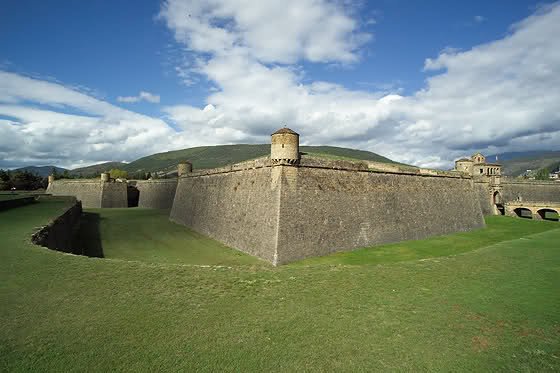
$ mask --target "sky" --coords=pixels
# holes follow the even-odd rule
[[[0,169],[34,165],[54,165],[72,168],[108,161],[132,161],[146,155],[195,146],[270,142],[270,134],[284,125],[298,132],[303,145],[330,145],[369,150],[403,163],[435,168],[451,168],[453,160],[480,151],[487,154],[520,151],[560,149],[560,3],[535,1],[471,1],[467,2],[383,0],[378,1],[320,0],[248,1],[244,0],[121,0],[58,1],[0,0]]]

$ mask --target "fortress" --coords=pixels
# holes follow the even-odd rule
[[[502,177],[500,164],[487,163],[481,154],[457,161],[453,171],[430,170],[395,164],[325,159],[307,156],[299,152],[299,134],[284,127],[271,135],[271,156],[215,169],[194,170],[189,162],[178,165],[178,179],[120,182],[111,182],[106,175],[100,180],[50,180],[47,192],[56,195],[71,195],[82,201],[83,207],[116,207],[137,206],[170,210],[170,219],[237,249],[277,265],[309,257],[362,247],[470,230],[485,227],[483,215],[504,214],[535,217],[544,219],[549,211],[557,211],[560,204],[560,182],[523,182]]]

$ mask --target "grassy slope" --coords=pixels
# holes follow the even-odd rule
[[[42,203],[0,213],[0,318],[0,371],[121,370],[139,371],[218,370],[236,371],[291,370],[392,370],[489,371],[560,370],[560,330],[560,257],[558,229],[500,243],[461,255],[427,260],[372,265],[332,266],[328,265],[286,266],[274,269],[254,266],[200,267],[96,259],[66,255],[32,246],[25,240],[33,228],[44,223],[61,205]],[[524,221],[519,219],[513,222],[539,230],[554,223]],[[489,223],[498,225],[514,219],[503,218]]]
[[[113,169],[121,169],[126,166],[126,163],[118,162],[107,162],[103,163],[97,164],[91,166],[83,167],[72,169],[70,173],[74,175],[87,176],[96,176],[103,172],[107,172]]]
[[[246,144],[242,145],[229,145],[198,147],[156,154],[139,159],[123,167],[129,172],[144,171],[154,171],[175,169],[179,161],[188,160],[192,162],[195,169],[213,168],[222,166],[268,155],[270,152],[270,144],[249,145]],[[368,160],[382,162],[392,162],[392,161],[375,153],[358,150],[326,146],[303,146],[299,149],[303,152],[316,153],[346,159],[351,159]]]
[[[191,264],[214,265],[264,264],[265,263],[253,257],[231,249],[217,242],[168,220],[169,211],[159,210],[134,208],[136,209],[87,209],[89,213],[100,215],[99,236],[101,237],[104,257],[109,258],[136,260],[158,263],[186,263]]]

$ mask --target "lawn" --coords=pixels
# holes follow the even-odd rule
[[[89,224],[82,224],[87,238],[97,233],[101,240],[103,257],[115,259],[136,260],[158,263],[175,263],[209,265],[266,265],[265,262],[227,247],[215,241],[170,221],[168,217],[170,211],[138,208],[131,209],[86,209],[86,219]]]
[[[36,204],[0,212],[0,371],[295,371],[365,371],[380,370],[429,371],[560,371],[560,223],[500,217],[488,220],[488,230],[494,229],[501,239],[482,238],[470,247],[458,234],[457,239],[440,237],[430,244],[417,242],[382,247],[388,254],[379,257],[366,253],[372,249],[274,268],[244,261],[244,255],[236,262],[224,252],[219,262],[229,261],[228,266],[205,266],[163,263],[160,256],[147,253],[149,246],[144,247],[141,254],[114,248],[102,240],[107,257],[137,255],[133,261],[78,257],[31,246],[28,239],[31,232],[64,207],[63,201],[42,201]],[[165,219],[141,210],[133,211],[137,224],[143,224],[139,216],[145,214],[162,237],[173,231],[170,241],[181,238],[180,227],[172,229],[161,222]],[[103,226],[120,213],[101,211],[99,232],[108,237],[112,234]],[[185,264],[189,255],[174,248],[168,252]],[[128,237],[136,227],[123,225],[119,235]],[[391,256],[390,247],[408,247],[413,256],[405,250]],[[200,263],[204,255],[192,249],[193,262]],[[456,244],[463,248],[446,252],[444,247]],[[194,238],[202,250],[204,237]],[[470,233],[482,237],[486,229]]]

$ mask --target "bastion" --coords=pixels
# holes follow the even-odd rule
[[[482,228],[484,221],[471,176],[461,173],[382,165],[370,162],[335,161],[303,156],[299,153],[299,135],[290,129],[284,128],[272,134],[271,157],[210,170],[202,170],[184,174],[179,179],[170,218],[230,246],[278,265],[313,256],[325,255],[337,251],[350,250],[361,247]]]

